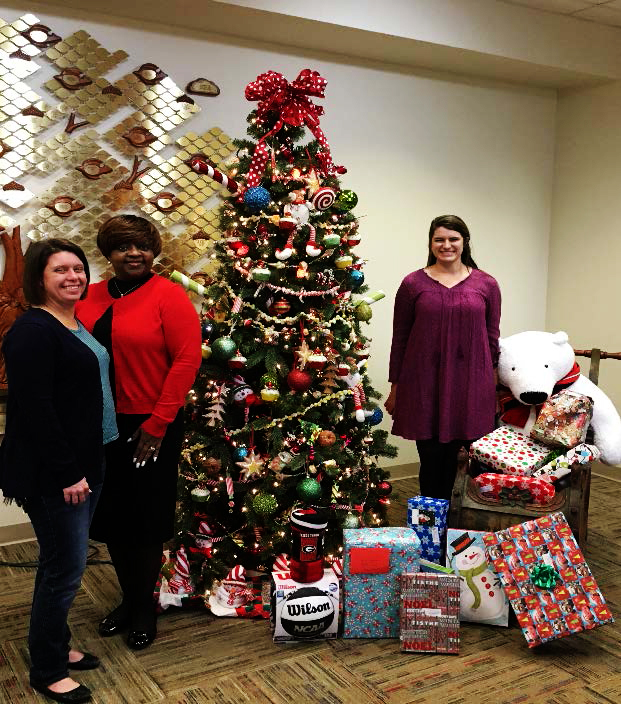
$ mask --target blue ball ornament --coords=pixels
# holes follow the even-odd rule
[[[361,287],[364,282],[364,273],[357,269],[352,269],[349,273],[349,280],[352,290],[356,290]]]
[[[244,460],[248,454],[248,448],[244,446],[237,446],[233,451],[233,460],[236,462]]]
[[[383,411],[379,408],[375,408],[372,414],[366,418],[367,422],[371,425],[377,425],[381,423],[383,419]]]
[[[271,202],[271,196],[268,190],[260,186],[258,187],[253,187],[246,190],[243,197],[244,203],[252,212],[259,212]]]

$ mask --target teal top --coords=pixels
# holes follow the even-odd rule
[[[107,351],[86,329],[78,320],[78,329],[72,331],[76,337],[88,347],[96,355],[99,365],[103,397],[103,443],[104,445],[117,439],[119,435],[116,423],[116,417],[113,398],[109,378],[109,369],[110,359]]]

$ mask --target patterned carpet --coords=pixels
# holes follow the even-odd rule
[[[97,634],[97,623],[116,603],[116,587],[111,565],[89,565],[81,590],[70,615],[75,645],[100,656],[103,665],[97,670],[79,674],[79,680],[94,690],[94,701],[100,704],[198,704],[207,703],[232,704],[358,704],[373,703],[496,704],[588,704],[621,702],[621,622],[551,643],[536,649],[529,649],[514,618],[508,629],[464,623],[461,628],[461,653],[457,656],[400,654],[398,640],[341,640],[304,644],[274,645],[267,622],[215,618],[205,611],[169,611],[159,619],[159,636],[153,647],[137,653],[127,649],[121,636],[101,640]],[[44,701],[28,687],[26,636],[34,569],[2,565],[0,569],[0,702],[29,704]],[[593,476],[587,559],[615,616],[621,619],[621,482]],[[390,523],[404,526],[406,499],[418,493],[417,479],[395,479]],[[0,547],[0,560],[19,563],[36,559],[36,543],[24,543]],[[107,558],[101,550],[96,558]]]

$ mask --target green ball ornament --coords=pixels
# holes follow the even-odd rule
[[[345,529],[355,529],[360,528],[360,521],[358,516],[351,513],[349,513],[342,519],[342,527]]]
[[[363,302],[356,306],[355,312],[355,316],[358,320],[363,321],[369,321],[372,317],[372,311],[371,306],[367,303]]]
[[[251,504],[253,512],[257,515],[267,517],[275,513],[278,507],[277,499],[273,495],[260,492],[253,497]]]
[[[233,339],[229,337],[219,337],[211,345],[212,356],[219,361],[226,361],[232,358],[236,353],[237,349],[237,345]]]
[[[357,205],[358,201],[358,197],[356,193],[350,190],[343,190],[338,193],[335,204],[335,207],[342,211],[348,211],[352,209]]]
[[[309,503],[319,500],[322,495],[322,491],[321,484],[315,479],[308,477],[300,482],[296,487],[297,494],[302,501]]]

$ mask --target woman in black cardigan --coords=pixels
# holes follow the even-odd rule
[[[39,544],[39,563],[35,581],[29,635],[31,661],[30,680],[32,687],[55,701],[70,703],[91,701],[90,690],[69,677],[69,669],[84,670],[99,666],[98,657],[71,648],[67,616],[86,565],[89,525],[103,482],[103,445],[118,436],[108,376],[109,357],[106,351],[74,317],[75,303],[86,294],[89,277],[88,263],[82,249],[67,240],[49,239],[31,244],[24,258],[24,295],[32,307],[16,321],[5,336],[2,348],[6,364],[8,391],[6,432],[0,450],[0,487],[6,498],[16,500],[29,515]]]

